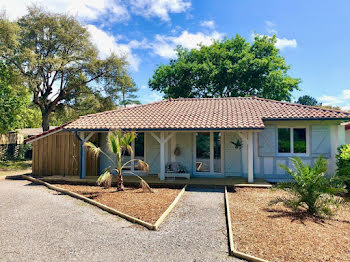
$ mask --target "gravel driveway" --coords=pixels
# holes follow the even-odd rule
[[[42,186],[34,185],[27,181],[16,181],[0,180],[0,261],[239,261],[234,258],[228,257],[223,195],[222,191],[206,190],[190,190],[185,193],[178,205],[164,222],[159,231],[150,231],[139,226],[135,225],[83,202],[50,190]]]

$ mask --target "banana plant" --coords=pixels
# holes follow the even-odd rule
[[[140,169],[144,171],[149,172],[149,165],[145,162],[139,159],[132,159],[124,163],[123,164],[123,159],[126,151],[132,154],[132,150],[131,143],[136,137],[135,132],[123,133],[119,131],[108,132],[108,147],[110,151],[114,154],[115,158],[114,159],[100,148],[95,145],[91,142],[86,142],[85,146],[97,156],[102,153],[110,162],[112,164],[104,170],[97,180],[97,185],[102,185],[106,188],[111,187],[113,174],[115,172],[117,176],[117,191],[124,191],[123,174],[122,175],[123,170],[127,165],[132,163],[137,162]],[[141,182],[141,186],[144,191],[153,192],[147,182],[139,176],[133,172],[129,171],[123,171],[126,173],[131,174],[139,178]]]

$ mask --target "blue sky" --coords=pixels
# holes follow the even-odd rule
[[[225,1],[185,0],[136,0],[132,1],[92,0],[47,0],[37,1],[50,10],[61,12],[68,12],[74,14],[86,25],[92,36],[92,40],[100,51],[100,56],[106,56],[111,51],[125,55],[130,63],[130,72],[137,85],[140,89],[138,93],[140,101],[144,103],[160,100],[161,94],[150,90],[146,84],[158,65],[168,63],[170,58],[174,56],[173,48],[179,43],[189,48],[194,48],[200,43],[208,45],[215,39],[221,39],[225,37],[232,37],[239,34],[251,41],[253,33],[268,35],[276,34],[279,40],[277,44],[286,60],[291,66],[290,74],[294,77],[299,77],[302,81],[301,87],[302,91],[292,93],[296,97],[306,94],[316,97],[325,104],[337,105],[350,110],[350,28],[350,1],[279,1],[243,0],[239,1],[229,0]],[[9,17],[13,19],[26,13],[25,6],[34,1],[12,0],[0,0],[0,7],[5,8]]]

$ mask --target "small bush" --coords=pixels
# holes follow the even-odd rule
[[[346,144],[338,147],[338,152],[336,156],[337,170],[336,176],[336,180],[341,182],[345,184],[348,189],[350,188],[350,144]]]
[[[290,198],[279,198],[270,202],[270,204],[276,204],[280,202],[284,203],[287,206],[296,210],[300,207],[305,207],[307,212],[312,215],[324,215],[328,216],[332,214],[331,207],[336,206],[341,203],[341,199],[336,197],[337,194],[344,193],[347,191],[339,185],[333,185],[331,179],[326,177],[327,166],[328,164],[326,160],[320,156],[311,168],[309,166],[301,161],[300,157],[292,158],[291,159],[294,168],[292,169],[284,165],[280,165],[282,169],[289,173],[293,178],[295,182],[285,183],[280,183],[278,187],[291,193],[294,196]]]

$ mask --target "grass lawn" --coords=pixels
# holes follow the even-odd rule
[[[153,189],[155,193],[145,193],[139,188],[125,188],[125,192],[117,192],[115,187],[107,189],[101,187],[95,186],[69,185],[56,184],[55,186],[63,188],[73,192],[77,193],[122,212],[140,219],[146,222],[155,223],[162,214],[174,200],[176,198],[180,191],[179,189],[171,189],[159,188]]]
[[[0,161],[0,176],[14,175],[20,173],[22,173],[31,172],[32,162],[31,160],[26,160],[28,161]]]
[[[0,171],[13,171],[30,169],[32,165],[32,161],[30,160],[26,160],[28,161],[0,161]]]
[[[335,216],[329,219],[316,219],[312,217],[303,215],[305,213],[296,213],[280,204],[273,206],[267,205],[270,201],[278,196],[282,196],[287,193],[281,190],[237,188],[236,192],[229,193],[229,199],[235,248],[239,251],[244,252],[271,261],[350,261],[350,209],[347,207],[342,207],[335,211]]]

